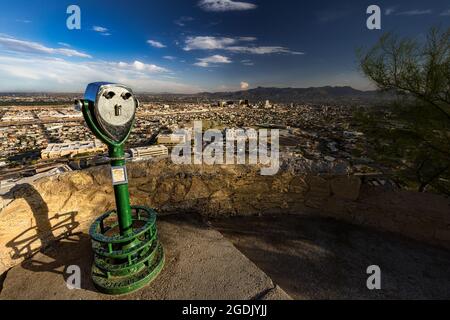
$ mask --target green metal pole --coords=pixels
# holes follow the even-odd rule
[[[92,241],[92,246],[94,253],[94,263],[92,267],[92,280],[99,291],[110,294],[123,294],[139,289],[154,279],[164,267],[164,249],[159,241],[156,226],[156,210],[143,206],[131,206],[128,184],[128,180],[118,175],[126,174],[126,166],[124,144],[131,132],[134,120],[126,127],[120,127],[123,136],[117,137],[108,133],[99,122],[95,112],[95,99],[89,89],[91,85],[89,85],[85,95],[90,98],[77,102],[77,107],[81,109],[87,124],[96,137],[103,141],[108,146],[113,175],[113,185],[116,205],[116,209],[104,213],[93,222],[89,231]],[[93,83],[94,87],[103,86],[103,84]]]
[[[120,230],[120,234],[125,236],[132,234],[132,221],[130,201],[129,191],[128,187],[128,183],[124,184],[116,185],[115,184],[114,189],[118,219],[119,226]],[[125,155],[124,151],[123,144],[119,146],[108,145],[109,149],[109,155],[111,159],[111,166],[125,166]]]

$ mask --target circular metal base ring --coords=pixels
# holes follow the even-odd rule
[[[128,276],[112,276],[108,277],[94,264],[92,267],[92,279],[96,288],[101,292],[107,294],[114,294],[112,295],[130,293],[139,289],[150,283],[150,282],[156,278],[163,268],[165,261],[164,251],[162,246],[159,242],[157,250],[157,253],[154,259],[145,264],[140,270]]]

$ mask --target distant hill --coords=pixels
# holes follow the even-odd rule
[[[287,103],[292,102],[321,102],[338,101],[342,102],[359,101],[370,101],[389,98],[390,95],[380,93],[379,91],[361,91],[348,86],[338,87],[324,86],[326,87],[294,88],[259,87],[243,91],[229,92],[219,92],[213,93],[205,92],[197,94],[197,96],[210,99],[217,99],[232,100],[247,99],[251,101],[259,101],[268,100],[278,102],[283,102]]]
[[[166,102],[189,102],[206,101],[213,102],[223,100],[235,100],[247,99],[252,103],[268,100],[272,102],[289,103],[331,103],[354,104],[360,103],[369,104],[375,104],[384,101],[390,100],[395,96],[391,93],[382,93],[376,90],[370,91],[363,91],[355,89],[349,86],[325,86],[324,87],[292,88],[260,87],[243,91],[223,92],[204,92],[193,94],[151,93],[138,93],[137,95],[142,102],[149,102],[153,101]],[[12,104],[19,105],[39,104],[43,102],[51,104],[70,103],[76,98],[82,97],[83,93],[0,93],[0,105],[8,105]]]
[[[247,99],[251,102],[255,102],[269,100],[272,102],[293,103],[364,103],[371,104],[388,100],[393,98],[393,94],[383,93],[375,90],[371,91],[361,91],[348,86],[334,87],[328,85],[323,87],[293,88],[259,87],[243,91],[223,92],[203,92],[195,94],[171,94],[167,93],[155,94],[139,94],[141,101],[169,100],[180,101],[206,101],[235,100]]]

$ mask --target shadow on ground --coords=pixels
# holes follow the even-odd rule
[[[12,259],[24,260],[21,264],[22,268],[35,272],[50,272],[60,275],[65,281],[70,274],[66,272],[69,265],[81,265],[81,270],[87,271],[82,277],[89,277],[89,267],[84,262],[90,260],[81,259],[79,255],[80,249],[84,252],[89,253],[90,243],[90,239],[88,235],[84,233],[75,231],[80,224],[76,221],[77,212],[57,213],[50,219],[48,205],[37,190],[30,184],[20,184],[12,189],[8,194],[15,195],[20,194],[23,199],[28,203],[33,213],[35,225],[22,232],[6,244],[6,248],[13,248]],[[87,281],[82,281],[82,287],[86,290],[95,290],[92,284]]]
[[[3,287],[0,293],[0,300],[19,299],[33,300],[40,299],[62,299],[66,300],[89,299],[136,299],[140,300],[167,299],[245,300],[250,299],[291,299],[288,295],[281,289],[262,271],[239,251],[220,233],[193,216],[185,215],[158,218],[158,232],[165,251],[165,267],[155,280],[140,290],[124,295],[112,296],[101,294],[94,289],[90,275],[92,260],[92,251],[86,235],[81,233],[79,241],[73,241],[67,238],[52,239],[45,249],[36,252],[22,263],[10,269],[4,277]],[[66,283],[67,275],[65,271],[69,265],[78,265],[81,270],[81,287],[78,291],[68,289]],[[32,237],[26,237],[24,242],[21,237],[9,243],[19,257],[29,251],[20,249],[30,241],[39,241]]]
[[[241,217],[213,220],[212,225],[233,242],[236,247],[295,299],[450,299],[450,274],[448,270],[450,263],[450,252],[389,233],[384,233],[371,229],[342,223],[332,219],[289,215],[273,217]],[[382,290],[368,290],[366,286],[367,275],[366,270],[369,265],[378,265],[381,269]]]
[[[160,276],[149,286],[131,295],[116,297],[122,299],[239,299],[264,298],[270,292],[277,292],[276,299],[287,299],[287,295],[276,290],[274,282],[295,299],[450,299],[450,275],[447,270],[450,263],[450,252],[399,236],[324,218],[288,215],[272,217],[240,217],[217,219],[208,225],[193,215],[184,214],[158,218],[158,227],[166,254],[166,264]],[[74,231],[80,226],[76,220],[77,212],[62,213],[49,218],[48,206],[37,191],[30,185],[24,184],[11,192],[22,195],[32,209],[36,224],[9,242],[6,247],[12,248],[14,259],[26,260],[0,277],[0,296],[5,299],[111,299],[112,297],[99,294],[94,288],[90,276],[92,252],[88,235]],[[367,275],[366,270],[369,265],[379,265],[382,272],[382,290],[368,290],[366,286]],[[82,290],[68,290],[64,282],[69,275],[66,270],[69,265],[78,265],[82,271]],[[233,245],[210,226],[220,231]]]

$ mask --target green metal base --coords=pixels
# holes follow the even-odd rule
[[[145,266],[141,269],[129,276],[105,277],[101,270],[94,264],[92,268],[92,279],[97,290],[103,293],[116,295],[117,294],[123,294],[132,292],[145,286],[157,277],[164,266],[165,260],[163,247],[159,243],[158,248],[157,256],[151,264]]]
[[[107,212],[97,219],[92,225],[90,229],[90,233],[92,240],[92,247],[94,251],[94,263],[92,269],[92,279],[97,289],[101,292],[109,294],[122,294],[131,292],[143,287],[153,280],[157,276],[164,266],[164,250],[158,239],[156,224],[156,212],[152,209],[140,206],[132,206],[132,228],[124,235],[120,235],[118,224],[116,211],[111,211]]]

